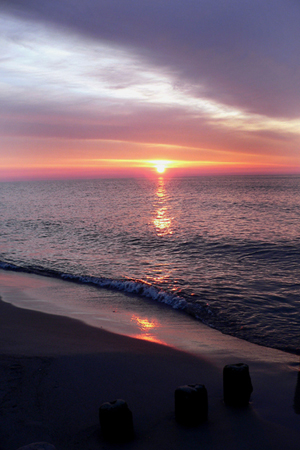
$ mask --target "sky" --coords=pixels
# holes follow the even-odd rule
[[[300,174],[300,2],[296,0],[30,0],[0,0],[0,180],[124,176],[152,176],[157,165],[164,166],[170,175],[243,174]]]

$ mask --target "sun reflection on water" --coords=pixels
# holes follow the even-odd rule
[[[173,217],[170,217],[166,202],[167,200],[167,196],[165,187],[165,183],[163,177],[160,177],[158,181],[158,185],[156,193],[156,200],[154,204],[155,212],[155,216],[153,219],[153,223],[155,227],[158,236],[164,236],[173,234],[172,223]]]

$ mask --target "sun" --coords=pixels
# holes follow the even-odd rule
[[[165,163],[158,163],[156,166],[156,171],[161,174],[165,172],[166,168],[167,167],[163,164]]]
[[[167,160],[152,160],[148,162],[151,163],[152,167],[154,167],[154,168],[158,174],[163,174],[170,166],[172,162]]]

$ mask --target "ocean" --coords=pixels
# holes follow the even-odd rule
[[[153,178],[0,182],[0,269],[36,274],[92,287],[97,293],[90,308],[101,308],[101,291],[121,292],[126,295],[109,297],[113,308],[118,307],[113,302],[122,302],[122,308],[133,310],[141,306],[144,312],[154,304],[159,308],[171,308],[180,316],[184,315],[224,333],[258,344],[300,354],[299,332],[300,320],[300,176],[251,176],[230,176],[171,178],[160,176]]]

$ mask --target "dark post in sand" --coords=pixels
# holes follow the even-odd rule
[[[243,363],[234,364],[226,365],[223,370],[223,389],[224,401],[227,405],[234,406],[247,406],[249,403],[250,397],[253,390],[249,370],[249,366]]]
[[[133,425],[133,420],[132,413],[128,407],[127,403],[123,399],[118,399],[113,401],[104,403],[100,406],[99,411],[99,418],[102,434],[105,439],[110,441],[119,442],[125,442],[133,439],[134,434]]]
[[[207,391],[204,385],[196,384],[194,385],[186,385],[178,387],[175,391],[175,417],[178,422],[187,425],[195,426],[207,420],[208,412],[208,400]]]

